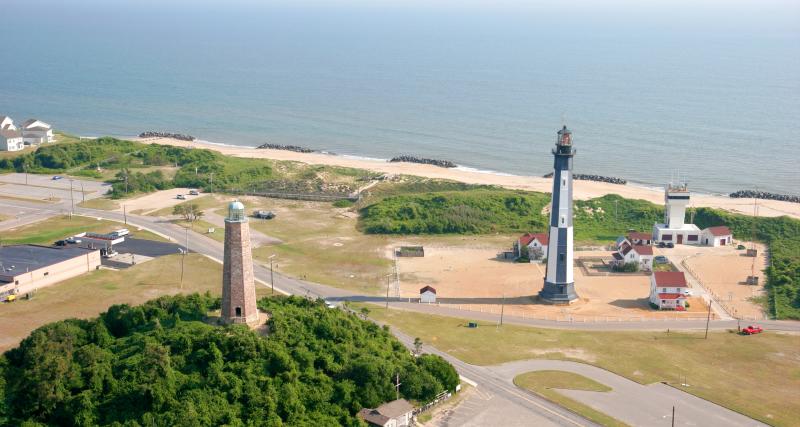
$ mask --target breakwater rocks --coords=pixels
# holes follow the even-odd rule
[[[278,144],[266,143],[257,147],[257,149],[270,149],[290,151],[302,153],[310,153],[314,152],[314,150],[307,148],[299,146],[291,145],[284,145]]]
[[[169,138],[184,141],[194,141],[196,138],[190,135],[166,132],[148,131],[139,134],[139,138]]]
[[[423,158],[407,155],[403,155],[392,158],[388,161],[393,162],[404,162],[424,164],[432,165],[447,168],[454,168],[458,166],[455,163],[447,160],[443,160]]]
[[[621,178],[602,176],[598,175],[578,174],[573,174],[573,178],[577,180],[582,180],[602,182],[623,185],[627,185],[627,180]],[[545,178],[550,178],[554,175],[552,172],[542,176]]]
[[[750,198],[765,199],[800,203],[800,196],[787,195],[751,190],[740,190],[729,194],[729,197],[734,198]]]

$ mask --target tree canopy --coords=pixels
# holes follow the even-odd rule
[[[362,425],[355,415],[362,407],[374,407],[395,398],[394,375],[401,375],[400,395],[413,401],[426,402],[445,389],[453,390],[459,381],[454,367],[434,354],[415,357],[385,329],[339,309],[328,309],[324,304],[295,297],[261,299],[258,306],[270,314],[267,337],[240,325],[216,326],[206,321],[207,313],[219,307],[219,299],[206,295],[162,297],[139,306],[117,305],[92,320],[71,319],[49,324],[34,331],[19,346],[0,357],[0,425],[198,425]]]

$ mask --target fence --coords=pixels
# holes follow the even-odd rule
[[[359,201],[361,196],[360,193],[354,194],[337,194],[315,193],[302,193],[257,191],[235,190],[230,190],[231,193],[240,195],[265,197],[285,199],[311,201],[327,201],[332,202],[342,200],[347,200],[355,202]]]
[[[759,316],[747,316],[739,314],[736,307],[726,302],[701,280],[699,275],[687,264],[685,259],[681,261],[681,265],[686,269],[699,285],[700,285],[713,301],[723,308],[727,314],[735,319],[742,320],[751,320],[755,321],[762,320],[767,320],[770,318],[763,314]]]

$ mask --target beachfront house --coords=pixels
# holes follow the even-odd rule
[[[712,227],[709,227],[703,230],[701,235],[702,243],[705,245],[715,247],[732,244],[732,231],[726,226],[716,226]]]
[[[652,246],[642,245],[631,245],[627,243],[623,243],[618,250],[612,253],[612,266],[621,267],[626,264],[633,263],[637,264],[639,270],[644,270],[648,271],[652,270],[653,258],[653,250]]]
[[[6,116],[0,116],[0,129],[15,130],[17,130],[16,126],[14,125],[13,121],[10,117]]]
[[[690,200],[690,194],[687,185],[674,185],[670,184],[665,189],[665,214],[664,223],[658,223],[654,225],[652,236],[656,242],[662,243],[685,244],[692,244],[696,245],[700,244],[700,230],[696,225],[685,223],[686,208]]]
[[[51,125],[40,120],[36,119],[30,119],[22,123],[21,130],[25,145],[37,145],[48,142],[52,142],[55,140],[53,131]]]
[[[412,425],[413,419],[413,412],[414,408],[409,402],[404,399],[398,399],[391,402],[386,403],[375,409],[365,408],[358,412],[357,416],[371,426],[388,427],[404,427]]]
[[[24,149],[24,143],[22,133],[17,130],[6,129],[0,129],[0,151],[18,151]]]
[[[420,289],[420,303],[436,303],[436,289],[430,286],[426,286]]]
[[[683,311],[686,307],[686,300],[685,291],[688,287],[685,277],[684,272],[654,272],[651,279],[650,303],[662,310],[672,310]]]
[[[546,258],[548,247],[548,235],[545,233],[526,233],[519,237],[514,246],[514,250],[518,258],[526,256],[531,260]]]

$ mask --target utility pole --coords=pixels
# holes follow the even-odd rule
[[[704,339],[707,339],[708,335],[709,323],[710,323],[711,311],[712,301],[710,295],[709,297],[709,301],[708,310],[706,327],[705,331],[705,335]]]
[[[273,260],[276,255],[277,254],[274,254],[269,257],[270,265],[270,274],[271,292],[273,296],[274,294],[274,283],[273,264]]]
[[[387,280],[386,297],[386,307],[388,310],[389,306],[389,297],[390,283],[390,279],[392,275],[391,273],[387,275],[386,276]]]
[[[213,177],[214,173],[212,171],[210,174],[210,188],[211,188],[210,192],[213,193]]]
[[[504,312],[505,298],[505,294],[503,294],[502,299],[501,309],[500,318],[500,326],[504,325],[503,324]]]
[[[25,175],[25,185],[28,185],[28,179],[27,164],[24,164],[23,162],[23,168]]]
[[[185,258],[188,253],[189,249],[189,227],[185,228],[186,235],[185,240],[185,248],[182,252],[181,264],[180,281],[180,289],[182,290],[183,289],[182,285],[183,285],[184,270]]]
[[[675,425],[675,406],[673,406],[672,409],[672,421],[671,423],[672,427],[676,426]]]
[[[124,222],[126,226],[127,224],[127,218],[126,205],[123,204],[123,210]]]
[[[85,198],[84,185],[82,180],[81,182],[81,188],[82,198],[82,202],[85,202]]]
[[[73,181],[74,180],[70,179],[70,194],[71,204],[70,219],[74,214],[74,205],[73,186]]]
[[[395,389],[396,387],[396,400],[399,400],[399,388],[401,384],[399,381],[399,373],[397,373],[396,376]]]

